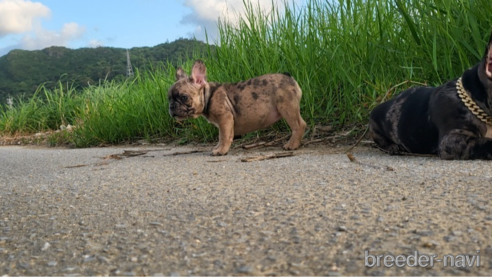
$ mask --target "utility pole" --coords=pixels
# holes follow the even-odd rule
[[[127,48],[127,53],[126,51],[127,57],[127,77],[133,77],[134,75],[134,74],[131,63],[130,58],[129,50]]]

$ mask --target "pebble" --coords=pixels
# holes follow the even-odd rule
[[[454,236],[461,236],[463,232],[461,231],[454,230],[450,233]]]
[[[455,240],[458,239],[454,236],[445,236],[443,237],[444,241],[449,242],[457,241]]]
[[[85,255],[87,256],[84,256],[83,262],[86,263],[92,262],[97,260],[96,259],[94,256]]]
[[[50,246],[50,243],[46,242],[41,249],[43,251],[45,251],[50,248],[51,244]]]
[[[217,221],[217,226],[220,227],[226,227],[229,225],[227,223],[220,221],[218,223]]]
[[[236,269],[237,274],[238,273],[249,274],[253,273],[253,268],[249,266],[241,266]]]
[[[108,264],[110,263],[109,259],[104,256],[98,256],[97,259],[102,263]]]

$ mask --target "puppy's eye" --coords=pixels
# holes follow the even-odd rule
[[[186,102],[188,100],[188,96],[186,95],[182,95],[181,94],[180,99],[182,102]]]

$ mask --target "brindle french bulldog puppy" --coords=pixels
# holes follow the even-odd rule
[[[169,90],[168,94],[170,115],[178,120],[183,120],[187,118],[195,118],[202,116],[219,128],[219,144],[212,150],[212,155],[226,155],[235,136],[266,128],[284,117],[292,132],[290,140],[284,145],[284,149],[293,150],[299,147],[307,124],[302,118],[300,112],[300,103],[302,92],[296,81],[289,74],[269,74],[253,78],[249,80],[237,83],[223,83],[207,82],[205,63],[197,59],[193,66],[191,75],[189,78],[181,67],[177,69],[176,76],[176,81]]]
[[[370,129],[373,139],[380,148],[390,154],[414,153],[419,154],[438,154],[441,159],[451,160],[482,159],[492,160],[492,34],[483,57],[478,64],[464,72],[461,78],[450,81],[436,88],[430,87],[411,88],[405,91],[395,98],[378,106],[370,113]]]

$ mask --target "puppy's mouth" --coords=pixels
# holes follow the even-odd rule
[[[176,120],[179,121],[183,121],[190,118],[196,118],[199,116],[195,114],[194,109],[190,108],[183,112],[180,112],[170,111],[170,115]]]
[[[187,119],[188,117],[174,116],[174,119],[178,121],[183,121]]]

